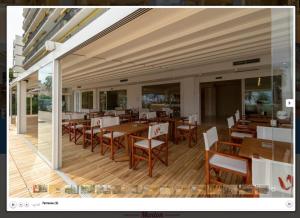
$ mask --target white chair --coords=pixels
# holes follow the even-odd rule
[[[212,127],[204,133],[203,133],[205,145],[206,155],[206,184],[216,183],[220,184],[224,183],[218,177],[218,175],[216,179],[211,178],[211,170],[214,170],[217,175],[222,171],[229,172],[243,177],[245,183],[249,183],[249,174],[250,170],[249,169],[248,160],[237,156],[222,153],[218,151],[218,146],[224,145],[234,147],[240,147],[240,145],[238,144],[227,142],[221,142],[218,140],[218,136],[216,127]]]
[[[238,122],[239,122],[240,118],[240,113],[238,109],[235,113],[235,121]]]
[[[146,115],[147,120],[150,121],[155,121],[157,117],[157,116],[156,112],[147,112]]]
[[[97,142],[98,137],[97,136],[98,133],[100,133],[100,129],[101,117],[96,117],[98,118],[91,118],[91,120],[90,125],[85,125],[83,131],[83,147],[86,148],[88,141],[91,145],[91,147],[92,153],[95,147],[95,139]]]
[[[170,108],[162,108],[162,111],[165,111],[167,116],[171,116],[169,115],[173,114],[173,110]]]
[[[148,174],[151,178],[154,164],[157,159],[164,163],[168,167],[168,129],[169,123],[161,123],[159,124],[153,125],[149,127],[148,138],[145,138],[137,136],[131,136],[132,144],[132,165],[134,170],[140,161],[144,160],[148,162]],[[164,156],[164,161],[160,156],[160,155]]]
[[[252,158],[252,184],[256,187],[254,191],[254,196],[267,197],[291,197],[293,194],[293,164],[286,163],[270,160],[264,159]],[[268,190],[265,192],[258,192],[259,188],[265,188]]]
[[[69,133],[69,126],[71,118],[72,118],[70,113],[62,113],[62,135],[66,134],[64,133]]]
[[[88,121],[84,122],[78,122],[75,120],[83,120],[85,118],[85,114],[83,113],[73,113],[71,114],[72,122],[70,120],[69,129],[69,141],[74,141],[75,144],[77,144],[77,142],[79,139],[83,134],[83,128],[85,124],[87,124]]]
[[[227,122],[229,131],[229,135],[232,141],[234,141],[236,140],[240,142],[243,138],[248,137],[254,137],[254,133],[251,131],[247,129],[239,129],[235,128],[234,119],[232,116],[228,118],[227,117]]]
[[[182,138],[188,137],[188,143],[189,147],[193,146],[191,145],[192,139],[197,145],[197,130],[198,124],[197,126],[198,119],[198,115],[196,114],[192,115],[189,115],[188,118],[187,123],[184,119],[181,124],[176,127],[176,143],[178,143],[178,141],[181,137]]]
[[[293,141],[292,129],[288,128],[281,128],[271,127],[257,126],[257,138],[261,139],[277,141],[284,142],[292,143]]]
[[[116,110],[115,112],[115,116],[125,115],[125,110]]]
[[[113,131],[109,131],[105,130],[105,128],[119,125],[120,121],[119,117],[112,117],[106,116],[108,117],[103,117],[100,121],[100,144],[101,154],[104,155],[108,149],[109,150],[111,151],[111,159],[114,160],[115,148],[115,146],[118,150],[120,148],[125,146],[122,142],[124,139],[125,134],[121,132]]]
[[[105,111],[104,115],[107,116],[115,116],[116,112],[115,110],[108,110],[106,111]]]

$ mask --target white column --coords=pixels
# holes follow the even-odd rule
[[[9,87],[9,127],[11,125],[12,113],[12,87]]]
[[[53,65],[53,69],[52,90],[52,167],[53,169],[57,169],[61,167],[62,165],[62,137],[61,139],[62,131],[61,125],[62,103],[62,92],[61,77],[61,73],[60,64],[58,60],[54,60]]]
[[[127,88],[127,108],[141,108],[142,106],[142,90],[141,85],[137,85],[137,84],[135,85],[129,85]]]
[[[26,114],[26,96],[27,82],[25,81],[18,81],[17,84],[17,116],[16,120],[17,126],[17,133],[19,134],[26,133],[26,129],[27,125],[26,123],[27,119]]]
[[[199,95],[200,91],[199,90],[199,78],[197,77],[189,77],[181,80],[180,87],[180,94],[181,92],[180,100],[181,116],[186,116],[194,114],[198,114],[198,120],[200,120],[199,115],[199,108],[200,104],[199,99],[200,101]]]

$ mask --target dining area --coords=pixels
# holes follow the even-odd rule
[[[240,196],[247,197],[263,197],[270,196],[285,197],[292,194],[293,187],[291,178],[293,167],[293,132],[287,122],[282,124],[279,120],[264,116],[249,116],[241,115],[238,109],[233,116],[227,118],[228,126],[223,128],[205,125],[199,122],[196,115],[190,115],[186,117],[172,117],[172,113],[167,113],[163,110],[157,111],[149,111],[144,109],[139,111],[127,110],[115,112],[111,111],[98,113],[92,112],[88,114],[80,113],[64,114],[65,118],[62,123],[66,129],[63,138],[63,171],[78,183],[94,182],[99,183],[108,182],[112,184],[134,184],[157,185],[166,184],[170,186],[179,185],[191,186],[196,184],[205,187],[218,187],[222,185],[230,185],[234,187],[243,186],[243,190],[247,187],[246,193]],[[215,192],[203,188],[203,193]],[[278,126],[273,126],[276,121]]]
[[[206,157],[206,184],[214,183],[219,184],[224,184],[220,179],[220,172],[230,172],[243,178],[243,184],[247,185],[251,187],[251,197],[289,197],[293,195],[293,165],[294,159],[293,130],[292,125],[287,121],[291,118],[286,116],[287,112],[281,111],[277,111],[277,117],[273,118],[262,115],[241,116],[238,109],[234,115],[227,118],[228,130],[228,141],[223,141],[219,140],[217,129],[216,127],[212,127],[203,133],[205,143]]]

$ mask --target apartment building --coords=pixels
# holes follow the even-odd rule
[[[24,32],[23,37],[23,41],[24,45],[23,50],[24,61],[23,62],[23,66],[25,70],[27,69],[42,58],[50,52],[46,50],[45,43],[47,41],[52,41],[58,43],[63,43],[88,24],[103,13],[106,9],[85,8],[87,9],[73,8],[25,8],[23,11],[23,15],[24,19],[23,24],[23,28]]]
[[[23,47],[24,45],[22,36],[16,35],[13,44],[13,70],[15,74],[14,77],[17,77],[18,74],[24,72],[23,63],[24,59],[23,52]]]

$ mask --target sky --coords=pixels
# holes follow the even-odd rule
[[[16,34],[17,35],[21,35],[22,37],[23,32],[24,32],[22,28],[23,21],[23,17],[22,12],[23,14],[23,8],[21,7],[7,7],[7,58],[8,66],[10,69],[13,65],[13,42]]]

